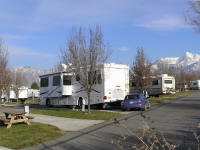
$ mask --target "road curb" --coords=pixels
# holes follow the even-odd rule
[[[0,150],[13,150],[5,147],[0,146]]]

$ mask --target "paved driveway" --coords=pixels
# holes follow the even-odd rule
[[[126,135],[127,133],[119,124],[119,122],[125,122],[130,130],[134,132],[138,131],[138,129],[143,121],[149,124],[152,129],[156,129],[162,131],[165,136],[170,143],[180,144],[179,148],[180,150],[189,149],[193,150],[197,149],[197,144],[194,137],[193,132],[198,132],[197,126],[200,121],[200,92],[198,92],[186,97],[168,101],[164,103],[153,106],[151,110],[144,112],[139,112],[135,111],[131,113],[119,120],[115,121],[110,121],[87,128],[82,130],[78,132],[71,132],[55,140],[49,141],[30,148],[26,148],[26,150],[48,150],[46,149],[55,150],[86,150],[103,150],[113,150],[118,149],[115,145],[111,144],[111,140],[118,140],[121,135]],[[121,144],[124,146],[130,146],[136,143],[133,139]]]
[[[74,119],[61,117],[57,117],[44,115],[34,114],[29,114],[34,117],[33,122],[37,122],[47,124],[53,125],[65,131],[78,131],[91,126],[104,122],[104,120],[94,120],[78,119]],[[3,108],[5,109],[0,109],[0,116],[2,116],[5,114],[2,112],[7,111],[25,111],[21,108]]]
[[[75,119],[60,117],[49,116],[45,115],[31,114],[31,116],[34,116],[33,122],[39,122],[41,123],[53,125],[63,130],[68,131],[78,131],[91,126],[104,122],[103,120],[93,120],[79,119]]]

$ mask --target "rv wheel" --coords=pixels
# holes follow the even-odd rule
[[[83,98],[81,96],[78,101],[78,105],[79,109],[82,109],[83,102]]]
[[[107,103],[103,103],[102,105],[102,109],[107,109],[108,108],[108,104]]]
[[[46,105],[47,107],[51,107],[50,100],[51,99],[47,99],[46,101]]]

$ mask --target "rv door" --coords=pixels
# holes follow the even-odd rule
[[[72,83],[71,79],[72,81],[72,76],[70,75],[63,75],[63,86],[62,95],[66,95],[67,96],[72,95]]]

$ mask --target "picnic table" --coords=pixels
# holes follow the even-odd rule
[[[28,125],[32,124],[29,122],[34,118],[30,116],[28,116],[24,115],[27,113],[23,111],[6,111],[5,113],[4,111],[5,117],[6,118],[0,118],[0,121],[4,122],[2,123],[8,126],[6,127],[9,128],[13,125],[11,124],[20,123],[26,123]]]

